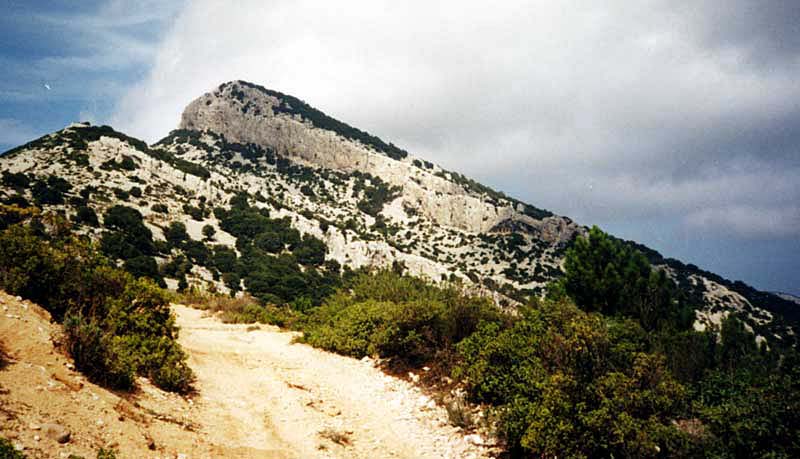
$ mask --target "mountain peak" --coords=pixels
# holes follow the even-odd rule
[[[288,155],[296,153],[308,160],[314,161],[302,153],[319,146],[316,141],[304,146],[299,140],[308,141],[310,137],[328,137],[327,144],[332,142],[331,135],[340,137],[365,149],[376,152],[397,160],[405,158],[408,154],[405,150],[329,116],[298,98],[245,81],[237,80],[224,83],[210,93],[205,94],[188,105],[183,114],[180,127],[184,129],[213,131],[237,142],[258,144],[274,148]],[[326,132],[323,134],[304,135],[303,130]]]

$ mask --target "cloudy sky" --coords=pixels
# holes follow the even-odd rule
[[[112,0],[79,2],[0,0],[0,59],[5,75],[0,81],[0,150],[80,119],[107,124],[152,142],[176,126],[183,106],[227,79],[245,79],[299,97],[333,116],[533,204],[644,243],[666,254],[761,288],[800,293],[800,2],[793,0],[748,1],[648,0],[609,2],[559,1],[358,1],[344,2],[239,0],[235,2],[205,0],[128,2]]]

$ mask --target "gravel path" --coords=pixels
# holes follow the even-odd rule
[[[193,417],[207,441],[239,452],[242,457],[311,458],[480,458],[489,456],[477,436],[466,437],[461,431],[447,424],[445,411],[408,382],[386,375],[370,363],[340,356],[291,342],[295,334],[267,326],[248,331],[248,326],[224,324],[200,311],[182,306],[173,306],[181,330],[180,342],[190,357],[189,363],[197,375],[198,394],[194,399]]]

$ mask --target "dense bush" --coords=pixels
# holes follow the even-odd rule
[[[399,188],[390,186],[379,178],[367,174],[370,184],[366,184],[360,176],[357,181],[353,191],[357,192],[363,189],[364,197],[357,203],[357,207],[363,212],[374,217],[375,217],[381,212],[385,204],[394,199],[399,194]]]
[[[219,314],[220,319],[226,323],[263,323],[281,326],[292,326],[300,319],[301,314],[287,306],[261,305],[258,300],[248,294],[235,297],[216,295],[194,291],[182,295],[181,301],[192,306]]]
[[[14,204],[8,205],[4,204],[0,204],[0,231],[12,225],[39,215],[39,210],[35,208],[23,207]]]
[[[110,159],[102,164],[101,164],[100,168],[105,170],[126,171],[133,171],[137,169],[137,165],[133,158],[127,155],[122,155],[121,161],[117,161],[114,159]]]
[[[117,205],[110,208],[104,216],[104,226],[110,230],[102,234],[100,241],[100,248],[103,253],[111,258],[123,260],[125,269],[135,276],[146,276],[153,280],[160,286],[165,287],[166,285],[159,271],[155,260],[153,256],[162,249],[163,242],[159,244],[154,241],[150,230],[144,223],[141,213],[137,210],[126,206]]]
[[[291,222],[288,218],[272,219],[267,210],[249,206],[247,194],[240,194],[231,199],[231,210],[215,209],[215,214],[220,221],[221,228],[237,237],[237,248],[243,256],[237,260],[233,250],[218,248],[211,257],[228,285],[237,287],[240,278],[249,292],[263,302],[277,304],[293,303],[302,298],[306,298],[316,305],[338,285],[340,273],[317,269],[323,263],[327,245],[310,235],[301,236],[297,230],[291,227]],[[307,265],[304,270],[300,264]]]
[[[113,190],[115,197],[119,200],[123,201],[127,201],[128,200],[130,196],[129,192],[118,188],[114,188]]]
[[[636,318],[649,331],[663,326],[684,329],[689,328],[694,319],[693,309],[679,300],[674,284],[663,270],[653,269],[642,253],[608,236],[596,227],[592,227],[587,237],[578,237],[573,247],[567,251],[564,266],[565,273],[561,282],[566,293],[581,307],[589,311],[598,311],[607,315],[619,314]]]
[[[205,218],[206,214],[206,210],[202,207],[198,207],[187,204],[184,204],[182,208],[185,213],[191,216],[193,220],[201,221]]]
[[[125,260],[137,257],[142,256],[142,252],[129,241],[123,233],[119,232],[106,232],[101,236],[100,247],[103,253],[112,258]]]
[[[316,308],[293,307],[295,311],[306,311],[289,323],[303,330],[306,343],[351,356],[375,355],[408,365],[430,364],[453,369],[453,378],[465,385],[471,400],[491,405],[490,415],[513,457],[797,457],[800,450],[800,394],[797,352],[791,349],[771,350],[756,345],[755,337],[734,315],[723,321],[719,332],[697,332],[687,325],[684,300],[650,263],[594,230],[585,245],[572,251],[567,269],[573,285],[550,288],[551,298],[521,308],[516,316],[502,314],[488,302],[483,304],[454,291],[388,271],[358,274]],[[285,320],[282,316],[259,313],[259,320]],[[568,297],[567,291],[584,301],[585,312]]]
[[[160,213],[164,213],[164,214],[168,213],[168,207],[164,204],[160,203],[156,203],[151,206],[151,210],[154,212]]]
[[[104,448],[100,448],[97,453],[96,458],[97,459],[117,459],[117,453],[115,449],[111,448],[108,449]]]
[[[233,272],[237,271],[237,256],[235,250],[229,247],[221,245],[213,247],[213,265],[219,270],[224,273]]]
[[[165,288],[166,286],[159,272],[158,266],[154,258],[150,256],[143,255],[125,260],[123,265],[124,269],[135,277],[146,277],[156,281],[158,285]]]
[[[35,202],[39,205],[59,205],[65,202],[64,194],[71,190],[71,184],[64,179],[56,176],[51,175],[44,180],[36,180],[31,187],[31,191]]]
[[[77,211],[74,219],[75,223],[84,224],[95,227],[99,225],[98,217],[94,210],[90,207],[84,205],[77,208]]]
[[[55,319],[64,321],[66,346],[75,360],[76,366],[93,380],[114,388],[130,389],[137,374],[150,377],[154,383],[167,390],[188,391],[193,376],[185,361],[185,356],[176,341],[177,333],[164,292],[145,279],[135,279],[128,273],[115,268],[90,245],[69,236],[45,240],[28,227],[14,225],[0,233],[0,287],[12,294],[17,294],[38,303],[52,313]]]
[[[173,247],[181,247],[184,242],[189,240],[190,238],[187,232],[185,224],[181,222],[173,221],[169,226],[164,233],[165,238],[168,243]]]
[[[212,226],[213,225],[207,224],[203,226],[202,231],[205,240],[210,241],[214,240],[214,236],[216,233],[216,229]]]
[[[790,346],[759,347],[753,334],[736,315],[725,318],[718,330],[700,333],[690,327],[694,315],[686,296],[677,291],[663,271],[651,268],[647,258],[665,261],[648,252],[641,252],[637,246],[612,238],[593,227],[587,238],[579,237],[566,255],[564,280],[548,292],[554,297],[571,296],[578,305],[589,311],[604,313],[611,345],[607,360],[617,368],[635,368],[635,359],[625,358],[626,350],[635,349],[659,357],[659,368],[686,387],[683,406],[678,412],[663,406],[662,416],[669,413],[681,434],[653,425],[655,439],[658,431],[667,435],[659,443],[663,456],[744,457],[796,457],[800,452],[800,432],[797,414],[800,410],[800,388],[797,383],[797,351]],[[638,400],[649,394],[645,387],[635,384],[616,405]],[[532,446],[520,432],[520,447],[528,448]],[[592,406],[581,399],[579,407]]]
[[[661,356],[645,352],[641,342],[610,334],[602,316],[584,313],[567,301],[543,303],[523,309],[520,319],[510,328],[503,328],[496,324],[486,324],[476,333],[458,345],[462,361],[454,373],[465,380],[472,399],[494,405],[501,432],[513,450],[534,456],[601,457],[653,457],[664,445],[683,436],[670,422],[684,400],[686,391],[668,372]]]
[[[293,253],[299,263],[304,265],[313,266],[321,266],[325,260],[325,255],[327,251],[327,246],[324,242],[313,236],[307,234],[302,237],[300,242],[293,251]]]
[[[282,304],[291,302],[302,297],[309,297],[316,303],[330,293],[337,280],[335,276],[324,276],[317,270],[302,270],[293,256],[286,254],[274,256],[255,250],[242,255],[240,274],[248,291],[253,295],[266,303]]]
[[[210,264],[209,261],[211,258],[211,253],[207,246],[201,241],[188,240],[183,243],[183,253],[194,263],[199,265],[206,266]]]
[[[16,173],[12,173],[8,171],[3,171],[2,176],[1,183],[6,186],[13,188],[26,188],[29,186],[31,179],[27,174],[20,172]]]
[[[151,255],[155,254],[155,247],[153,241],[151,230],[145,226],[141,213],[137,210],[130,207],[120,205],[116,205],[108,209],[104,217],[104,224],[108,229],[116,231],[123,235],[130,244],[143,254],[147,255]]]
[[[487,299],[466,296],[456,288],[437,288],[420,279],[404,276],[388,271],[381,271],[374,274],[363,273],[355,277],[346,288],[328,298],[320,307],[311,311],[305,331],[305,340],[315,346],[352,356],[377,355],[414,363],[430,361],[439,353],[450,353],[453,345],[472,333],[481,321],[500,322],[501,312]]]

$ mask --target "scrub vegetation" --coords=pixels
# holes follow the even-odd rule
[[[55,320],[63,324],[65,335],[64,346],[75,361],[76,367],[94,381],[110,388],[128,390],[134,388],[136,376],[146,376],[164,390],[183,392],[190,390],[193,376],[186,363],[186,357],[176,340],[178,331],[169,309],[169,294],[147,278],[138,278],[116,267],[91,243],[72,235],[68,223],[57,216],[47,216],[43,223],[35,212],[3,207],[0,237],[0,288],[37,303],[49,311]]]
[[[568,251],[563,279],[549,286],[547,298],[533,300],[513,314],[501,312],[488,299],[466,295],[458,284],[436,285],[389,270],[357,272],[344,277],[335,292],[325,297],[319,305],[294,302],[265,302],[257,298],[219,303],[211,309],[223,310],[227,320],[276,323],[303,331],[305,343],[352,357],[374,356],[402,369],[436,368],[432,373],[449,375],[466,390],[469,400],[486,406],[497,433],[514,457],[796,457],[799,452],[800,377],[796,350],[758,347],[754,336],[734,314],[722,322],[720,329],[697,332],[691,326],[689,305],[668,278],[638,251],[594,228]]]

